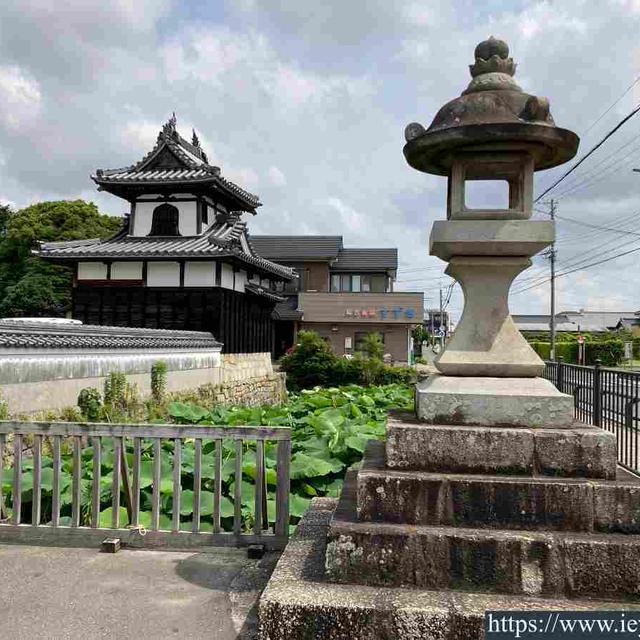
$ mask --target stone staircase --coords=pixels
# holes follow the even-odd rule
[[[423,424],[405,414],[389,421],[386,445],[371,440],[359,471],[350,471],[340,500],[327,531],[326,567],[327,579],[339,583],[435,590],[449,590],[556,598],[612,598],[624,601],[640,600],[640,544],[640,529],[640,479],[616,467],[615,437],[594,427],[574,423],[563,429],[517,429]]]

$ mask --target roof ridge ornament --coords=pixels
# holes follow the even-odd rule
[[[176,115],[174,111],[168,121],[163,125],[162,129],[161,134],[170,135],[175,134],[176,132],[177,120]]]
[[[195,147],[199,149],[201,149],[200,142],[194,128],[192,128],[192,140],[191,144]]]

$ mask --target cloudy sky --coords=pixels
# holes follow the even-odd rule
[[[264,205],[249,225],[253,233],[342,234],[347,246],[398,246],[400,261],[397,289],[424,290],[427,306],[438,306],[438,287],[449,283],[440,260],[428,256],[427,240],[431,222],[444,217],[445,180],[409,169],[402,155],[404,125],[415,120],[427,126],[440,105],[458,95],[468,83],[475,44],[491,34],[506,39],[519,66],[516,78],[525,91],[548,97],[556,123],[580,134],[582,155],[640,101],[640,82],[625,93],[640,74],[640,0],[559,1],[381,0],[228,0],[4,0],[0,5],[0,201],[19,207],[44,199],[81,198],[95,201],[103,212],[120,216],[126,204],[113,196],[97,193],[88,175],[97,168],[111,168],[133,163],[152,147],[161,124],[175,111],[180,132],[188,138],[194,126],[211,161],[221,167],[224,175],[260,196]],[[558,271],[574,271],[558,280],[558,309],[640,310],[638,278],[640,250],[591,268],[587,265],[640,247],[640,174],[631,171],[640,165],[640,114],[547,196],[558,198]],[[548,261],[540,256],[513,287],[510,305],[513,313],[541,313],[549,310]],[[560,176],[563,168],[537,174],[537,195]],[[461,312],[462,295],[456,286],[449,306],[455,318]]]

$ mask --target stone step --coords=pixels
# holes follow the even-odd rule
[[[640,479],[619,467],[617,481],[596,479],[471,475],[389,470],[385,465],[385,443],[372,440],[368,444],[358,475],[357,488],[357,513],[360,521],[506,529],[525,529],[614,533],[640,533]]]
[[[631,535],[499,530],[358,522],[356,518],[356,473],[349,472],[339,503],[328,530],[326,557],[327,577],[333,582],[429,589],[449,589],[556,597],[580,597],[584,596],[640,599],[640,536]]]
[[[408,469],[438,472],[506,474],[511,475],[534,475],[612,479],[616,477],[617,453],[615,435],[596,427],[575,422],[567,429],[523,428],[510,428],[493,426],[432,425],[419,421],[412,412],[395,411],[390,414],[387,426],[387,467],[395,469]]]
[[[636,603],[604,598],[600,600],[590,599],[545,598],[523,595],[519,596],[446,590],[442,591],[330,583],[325,579],[325,552],[327,527],[336,504],[333,499],[315,498],[298,526],[275,569],[259,603],[260,640],[391,640],[484,640],[485,611],[541,611],[561,613],[625,611],[628,619],[640,617],[640,602]]]

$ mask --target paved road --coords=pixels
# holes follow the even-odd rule
[[[0,544],[0,640],[64,639],[91,640],[100,638],[147,640],[179,639],[200,640],[253,640],[256,636],[255,604],[277,560],[277,554],[268,554],[259,562],[247,559],[245,550],[213,550],[199,553],[122,550],[116,554],[105,554],[92,549],[56,548]]]

